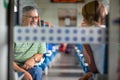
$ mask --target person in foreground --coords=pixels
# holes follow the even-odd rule
[[[86,60],[88,64],[89,72],[84,75],[85,76],[80,77],[80,79],[78,80],[92,80],[95,78],[92,78],[94,74],[99,73],[103,74],[104,73],[104,69],[105,53],[105,44],[84,44],[82,45],[83,49],[83,52]],[[97,1],[96,0],[94,1],[89,2],[83,6],[82,11],[83,19],[83,23],[80,25],[83,27],[99,27],[103,28],[107,27],[105,25],[105,18],[107,14],[106,10],[103,4],[101,3],[103,2]]]
[[[14,43],[14,58],[13,67],[14,69],[18,74],[20,77],[23,73],[24,75],[22,79],[23,80],[42,80],[42,69],[35,64],[39,62],[40,62],[41,59],[43,55],[46,51],[46,43],[44,42],[39,43],[41,42],[16,42],[18,43]],[[37,9],[31,6],[27,6],[23,8],[22,22],[22,26],[25,27],[29,26],[30,27],[36,27],[38,24],[38,22],[40,18],[39,18]]]

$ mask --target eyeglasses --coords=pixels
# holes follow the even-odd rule
[[[22,15],[28,18],[34,19],[38,19],[38,16],[32,16]]]

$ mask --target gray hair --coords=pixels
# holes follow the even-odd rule
[[[38,13],[38,11],[35,7],[31,6],[25,6],[22,11],[23,13],[23,14],[27,12],[32,10],[36,10]]]

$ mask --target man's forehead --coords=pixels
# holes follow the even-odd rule
[[[31,10],[26,12],[25,11],[25,15],[29,15],[38,16],[38,14],[37,10]]]

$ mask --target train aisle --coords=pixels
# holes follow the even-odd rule
[[[76,65],[76,61],[74,53],[72,54],[70,54],[58,53],[56,57],[55,61],[51,68],[48,69],[48,75],[44,75],[43,78],[43,80],[78,80],[80,77],[81,76],[84,74],[83,70],[81,69],[79,65]]]

